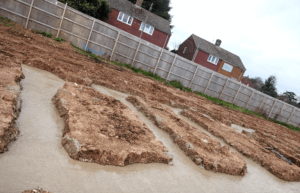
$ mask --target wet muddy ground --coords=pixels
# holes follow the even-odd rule
[[[23,101],[22,110],[17,121],[21,134],[16,141],[9,145],[9,151],[4,154],[0,154],[0,192],[12,193],[21,192],[26,189],[32,189],[38,186],[55,193],[66,192],[158,192],[299,192],[300,183],[282,181],[264,169],[258,164],[240,154],[247,163],[247,172],[244,177],[227,175],[204,170],[195,165],[179,148],[172,140],[167,133],[158,128],[124,99],[129,95],[95,85],[91,86],[104,94],[114,97],[122,102],[135,112],[139,117],[153,132],[158,140],[162,141],[173,156],[173,166],[158,163],[144,164],[135,164],[124,167],[104,166],[92,163],[84,163],[71,159],[61,145],[61,139],[64,126],[64,122],[51,100],[59,88],[64,85],[64,81],[52,74],[41,70],[23,65],[23,72],[26,78],[21,81],[23,88],[21,95]],[[178,115],[183,119],[213,138],[219,141],[223,145],[227,145],[221,140],[181,115]],[[231,151],[238,152],[231,147]],[[180,108],[175,110],[180,113]]]

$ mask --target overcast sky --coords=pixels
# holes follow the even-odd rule
[[[221,47],[239,56],[247,69],[245,75],[252,77],[260,76],[264,80],[271,75],[277,76],[277,86],[278,92],[292,91],[300,96],[300,0],[197,0],[171,0],[171,7],[172,5],[171,15],[173,15],[172,25],[176,26],[172,29],[173,33],[168,46],[172,48],[174,42],[181,43],[184,41],[193,33],[211,42],[216,39],[222,39]]]

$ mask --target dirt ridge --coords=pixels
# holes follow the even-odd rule
[[[109,165],[124,166],[135,163],[151,163],[155,162],[168,164],[172,161],[172,157],[168,153],[168,149],[163,145],[161,141],[157,140],[153,133],[138,117],[134,112],[125,105],[112,97],[107,96],[99,92],[92,88],[72,83],[66,83],[57,93],[53,98],[54,103],[58,109],[60,114],[65,120],[65,128],[63,133],[62,144],[69,154],[71,158],[86,162],[92,162],[104,165]]]
[[[129,96],[126,100],[132,103],[138,110],[144,114],[160,128],[168,133],[173,140],[187,156],[191,158],[194,163],[204,169],[227,174],[244,176],[246,172],[247,168],[246,162],[237,154],[230,151],[229,147],[225,146],[221,146],[221,144],[210,137],[196,128],[193,127],[180,118],[173,112],[167,108],[162,106],[156,102],[148,100],[133,96]]]
[[[300,181],[300,169],[296,164],[290,165],[289,163],[277,156],[274,152],[266,150],[265,147],[269,147],[266,143],[262,143],[261,141],[257,140],[257,136],[253,137],[258,134],[256,132],[252,134],[245,131],[242,133],[237,132],[232,128],[217,121],[215,121],[211,118],[197,111],[189,110],[185,110],[180,113],[189,118],[196,123],[210,132],[211,134],[224,140],[224,142],[238,150],[239,152],[257,162],[263,167],[276,176],[281,179],[287,181]]]

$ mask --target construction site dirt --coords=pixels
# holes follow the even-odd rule
[[[160,141],[156,139],[153,133],[138,117],[134,112],[121,102],[112,97],[103,94],[95,90],[95,89],[72,83],[66,83],[63,88],[59,89],[56,95],[54,96],[53,101],[58,109],[61,117],[65,118],[65,128],[63,134],[62,144],[71,157],[81,161],[97,163],[104,165],[110,165],[123,166],[136,163],[150,163],[154,162],[161,163],[168,163],[172,161],[172,156],[168,154],[168,150]]]
[[[9,27],[0,24],[0,58],[1,70],[13,65],[22,70],[14,84],[21,80],[23,71],[26,78],[21,81],[22,90],[20,95],[23,102],[20,115],[17,120],[18,113],[13,112],[17,105],[13,103],[7,107],[13,113],[15,118],[10,121],[19,126],[20,134],[19,138],[8,146],[9,151],[0,155],[0,192],[19,192],[34,187],[41,186],[52,192],[94,192],[100,189],[104,192],[242,192],[297,192],[300,188],[299,183],[285,181],[299,181],[299,158],[300,137],[299,133],[264,119],[220,106],[204,98],[193,93],[184,92],[149,78],[125,68],[119,69],[109,62],[97,63],[93,59],[81,54],[72,47],[69,42],[58,42],[32,32],[19,26]],[[62,137],[66,133],[64,120],[51,100],[60,88],[64,87],[65,81],[72,82],[68,84],[91,87],[108,96],[116,99],[132,110],[153,134],[156,139],[162,142],[160,152],[168,151],[173,157],[173,165],[159,163],[143,164],[132,164],[125,167],[107,166],[91,163],[81,162],[70,158],[61,143]],[[178,117],[205,134],[206,140],[216,144],[220,143],[217,149],[228,149],[230,155],[236,154],[241,163],[247,163],[247,168],[242,176],[235,176],[202,169],[183,152],[173,141],[169,134],[158,127],[125,99],[132,96],[158,104],[167,109],[163,113],[172,113],[168,109],[180,111]],[[231,127],[232,123],[255,131],[252,133],[246,132],[238,133]],[[292,166],[269,150],[263,150],[267,147],[275,148],[280,154],[292,161]],[[216,135],[218,129],[224,129],[225,134]],[[162,162],[167,163],[171,160],[166,156]],[[218,152],[215,156],[219,160],[222,155]],[[229,140],[241,142],[237,145]],[[250,153],[254,151],[260,151],[255,155]],[[217,127],[213,131],[210,127]],[[247,145],[252,142],[256,145]],[[230,132],[227,137],[226,131]]]

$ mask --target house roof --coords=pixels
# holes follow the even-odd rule
[[[115,9],[133,17],[134,18],[144,22],[146,20],[148,12],[149,14],[149,18],[148,16],[147,24],[148,24],[161,31],[166,33],[167,34],[171,35],[171,32],[170,25],[169,21],[150,12],[149,11],[142,8],[140,9],[135,8],[134,4],[127,0],[107,0],[110,6],[111,7]]]
[[[220,47],[218,47],[214,44],[208,41],[193,34],[192,35],[196,45],[196,47],[199,43],[200,41],[199,49],[203,51],[213,55],[232,65],[244,70],[246,70],[246,69],[241,60],[240,57]]]

